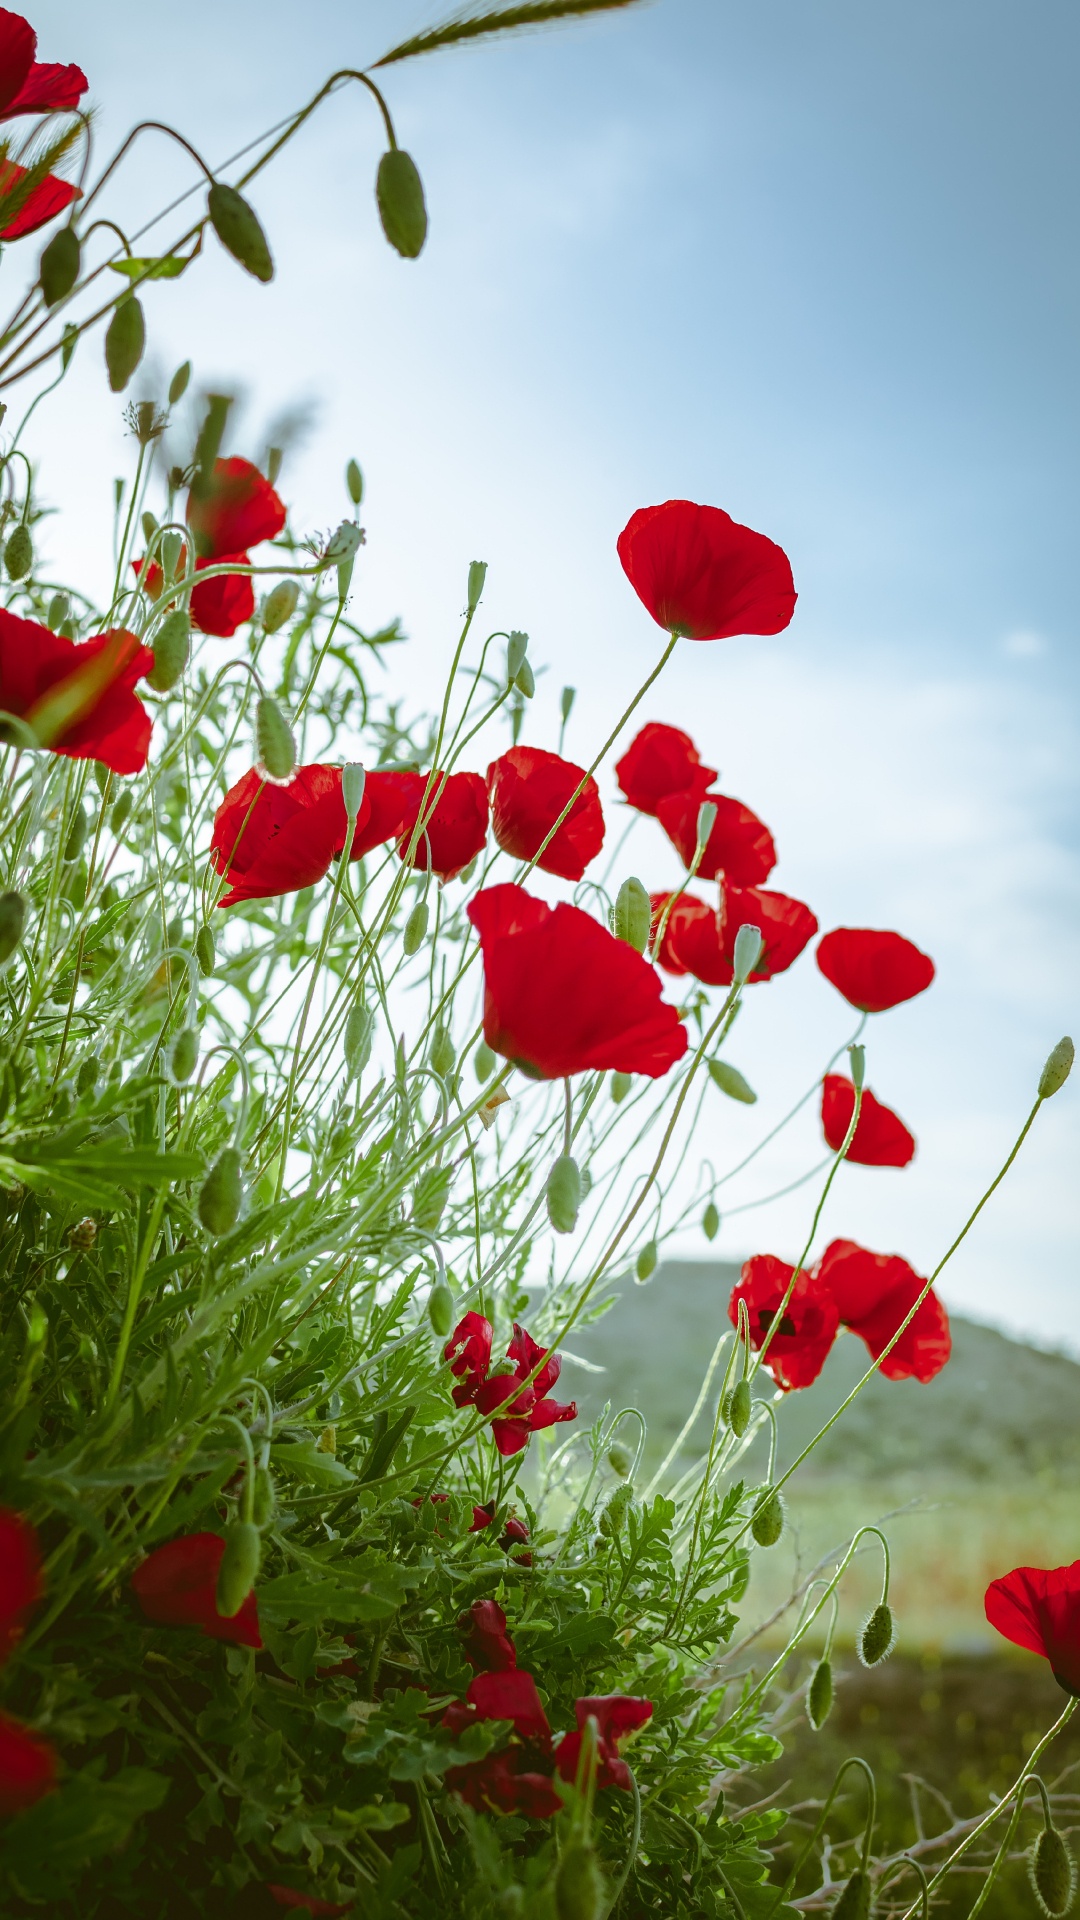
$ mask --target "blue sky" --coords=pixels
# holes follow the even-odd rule
[[[581,689],[567,749],[583,757],[657,656],[659,636],[621,578],[613,542],[634,507],[675,494],[713,501],[784,544],[801,594],[794,625],[779,638],[682,647],[646,712],[689,727],[730,790],[766,817],[781,849],[775,884],[811,902],[823,924],[897,925],[936,956],[934,992],[872,1025],[869,1081],[914,1127],[921,1152],[906,1174],[845,1169],[826,1227],[932,1265],[1012,1141],[1046,1050],[1078,1020],[1076,712],[1077,130],[1073,96],[1080,22],[1066,0],[916,0],[900,9],[846,0],[663,0],[619,18],[420,62],[385,77],[401,140],[422,166],[432,233],[422,260],[403,264],[381,240],[371,200],[380,129],[358,89],[338,96],[252,191],[279,263],[273,287],[256,287],[211,247],[201,271],[148,297],[151,352],[166,371],[191,354],[199,378],[245,390],[236,447],[256,455],[281,405],[310,402],[313,424],[282,476],[300,524],[327,527],[343,511],[342,466],[355,453],[368,478],[356,613],[373,627],[399,613],[411,638],[409,683],[417,704],[434,697],[471,557],[488,559],[490,624],[527,627],[541,678],[532,737],[551,745],[559,687]],[[171,119],[216,162],[296,104],[335,66],[365,63],[438,9],[417,4],[192,0],[182,12],[117,0],[92,15],[65,0],[35,9],[43,59],[78,59],[90,75],[104,153],[136,116]],[[1014,1176],[949,1272],[945,1296],[964,1311],[1080,1350],[1080,1289],[1076,1288],[1078,1108],[1072,1088],[1049,1107]],[[129,459],[95,344],[81,347],[62,401],[38,416],[43,488],[67,516],[49,535],[58,562],[100,585],[107,557],[111,478]],[[845,1010],[809,963],[755,995],[732,1051],[772,1111],[810,1082],[846,1029]],[[149,136],[111,205],[149,209],[191,181],[189,162]],[[720,1252],[796,1251],[806,1204],[796,1196],[767,1217],[732,1216]],[[818,1149],[809,1116],[739,1190],[746,1200],[796,1175]],[[734,1158],[766,1123],[717,1106],[706,1150]],[[657,885],[674,872],[662,837],[645,824],[631,843],[636,871]]]

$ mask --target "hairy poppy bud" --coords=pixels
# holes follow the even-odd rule
[[[612,1469],[624,1480],[628,1477],[632,1465],[633,1457],[629,1449],[620,1442],[616,1441],[609,1446],[607,1453],[607,1460]]]
[[[882,1600],[869,1616],[862,1630],[859,1648],[860,1659],[868,1667],[875,1666],[885,1659],[891,1651],[895,1642],[895,1627],[892,1612],[887,1602]]]
[[[627,1512],[633,1497],[633,1488],[628,1479],[623,1484],[617,1487],[610,1496],[600,1514],[598,1524],[600,1533],[606,1537],[613,1538],[622,1534],[625,1529]]]
[[[741,1073],[733,1066],[722,1060],[713,1059],[708,1061],[708,1071],[715,1084],[729,1097],[745,1104],[756,1104],[757,1095]]]
[[[712,833],[718,814],[717,804],[710,801],[703,801],[699,808],[696,825],[696,848],[699,852],[704,850]]]
[[[256,750],[258,771],[272,785],[287,785],[292,779],[296,766],[296,747],[292,730],[281,709],[271,695],[261,694],[257,704],[256,727]]]
[[[648,893],[639,879],[631,875],[622,883],[617,894],[613,917],[613,931],[616,937],[630,945],[639,953],[645,953],[651,929],[651,906]]]
[[[729,1428],[736,1437],[741,1437],[745,1432],[749,1423],[751,1411],[751,1391],[749,1381],[744,1377],[737,1382],[726,1398],[727,1403],[723,1411]]]
[[[820,1660],[815,1668],[806,1696],[806,1711],[809,1722],[815,1731],[819,1731],[829,1716],[833,1702],[833,1679],[830,1659],[826,1657]]]
[[[259,1467],[256,1472],[253,1493],[253,1519],[257,1528],[262,1529],[272,1522],[276,1509],[276,1492],[273,1479],[268,1469]]]
[[[216,964],[216,946],[213,932],[207,924],[200,928],[196,937],[194,950],[200,973],[205,977],[212,975]]]
[[[162,569],[165,576],[169,581],[174,580],[179,570],[184,548],[184,542],[179,532],[174,529],[169,529],[162,536],[160,550]]]
[[[78,277],[81,257],[80,241],[72,226],[65,226],[55,233],[45,247],[40,258],[40,286],[47,306],[53,307],[70,292]]]
[[[69,607],[68,596],[64,593],[58,592],[51,597],[46,617],[46,622],[52,632],[57,632],[68,615]]]
[[[115,310],[105,337],[105,357],[110,387],[113,392],[120,392],[126,387],[141,360],[145,345],[145,324],[142,306],[132,294],[121,299]]]
[[[547,1212],[552,1227],[559,1233],[571,1233],[575,1229],[582,1196],[582,1184],[580,1171],[574,1158],[568,1154],[562,1154],[554,1162],[549,1173],[546,1189]]]
[[[762,953],[764,943],[760,930],[753,925],[745,925],[740,927],[736,936],[733,953],[733,970],[736,984],[742,986],[754,970]]]
[[[178,1084],[186,1082],[191,1076],[198,1058],[199,1038],[198,1031],[189,1025],[178,1032],[172,1046],[169,1064],[171,1076]]]
[[[363,497],[363,478],[361,470],[355,459],[349,459],[346,468],[346,484],[349,497],[355,507],[360,507]]]
[[[413,956],[418,952],[426,937],[428,922],[428,908],[425,901],[420,901],[411,911],[406,922],[403,935],[403,945],[406,956]]]
[[[27,903],[24,895],[14,889],[0,894],[0,969],[7,964],[22,940],[26,919]]]
[[[636,1259],[635,1268],[636,1279],[639,1284],[645,1284],[656,1269],[658,1254],[655,1240],[650,1240],[640,1250]]]
[[[19,523],[12,531],[7,540],[4,551],[4,562],[9,577],[14,580],[24,579],[32,570],[34,558],[32,538],[29,528],[23,523]]]
[[[518,631],[512,631],[509,637],[506,653],[507,684],[512,686],[517,680],[521,667],[525,661],[528,644],[528,634]]]
[[[576,689],[568,686],[562,689],[560,700],[560,712],[562,721],[564,725],[568,722],[576,697]]]
[[[751,1532],[758,1545],[768,1548],[778,1543],[783,1533],[785,1521],[784,1505],[781,1496],[770,1488],[766,1488],[757,1498],[751,1521]]]
[[[606,1905],[606,1891],[594,1850],[586,1842],[576,1841],[565,1846],[559,1861],[555,1881],[555,1910],[558,1920],[602,1920]]]
[[[1062,1835],[1052,1824],[1047,1824],[1033,1846],[1029,1859],[1030,1880],[1040,1905],[1051,1920],[1060,1920],[1072,1907],[1076,1885],[1076,1871],[1073,1857]]]
[[[230,1147],[222,1151],[208,1173],[198,1196],[198,1214],[203,1227],[216,1238],[229,1233],[235,1225],[240,1213],[243,1192],[241,1156],[237,1149]]]
[[[715,1239],[720,1227],[720,1214],[714,1202],[710,1201],[705,1207],[702,1219],[702,1227],[707,1239],[711,1241]]]
[[[515,685],[524,698],[531,700],[535,694],[535,677],[530,662],[526,659],[522,661],[515,679]]]
[[[470,615],[475,612],[481,597],[486,579],[487,563],[480,561],[472,561],[469,566],[467,588],[467,609]],[[511,678],[516,678],[516,672]]]
[[[1050,1098],[1063,1086],[1071,1071],[1074,1059],[1075,1050],[1073,1040],[1066,1035],[1053,1049],[1048,1057],[1038,1084],[1038,1094],[1040,1101]]]
[[[446,1339],[452,1329],[454,1322],[455,1304],[452,1291],[444,1275],[440,1275],[430,1290],[427,1303],[427,1312],[433,1332],[441,1339]]]
[[[264,232],[252,207],[236,189],[216,181],[208,192],[207,211],[217,237],[228,252],[257,280],[266,284],[274,277],[274,264]]]
[[[483,1039],[476,1048],[473,1058],[473,1066],[478,1080],[483,1084],[490,1078],[496,1067],[496,1055]]]
[[[858,1092],[863,1088],[865,1073],[865,1046],[853,1043],[848,1049],[851,1077],[853,1085]]]
[[[833,1910],[832,1920],[868,1920],[871,1901],[871,1882],[868,1874],[860,1869],[854,1872],[842,1890]]]
[[[410,155],[396,148],[385,153],[379,163],[376,185],[377,205],[385,237],[403,258],[418,258],[425,242],[427,231],[427,216],[423,188],[419,173]]]
[[[158,530],[158,523],[154,515],[148,511],[144,511],[141,516],[141,524],[144,539],[148,545],[152,542]]]
[[[447,1028],[439,1023],[433,1030],[429,1053],[430,1063],[435,1072],[445,1080],[453,1073],[456,1062],[456,1053],[451,1036]]]
[[[279,630],[294,614],[299,598],[299,585],[291,580],[281,580],[268,594],[262,607],[262,624],[266,633],[271,634]]]
[[[100,1063],[95,1056],[90,1056],[81,1063],[76,1078],[76,1091],[80,1097],[94,1090],[100,1074]]]
[[[359,1002],[351,1009],[346,1022],[344,1037],[344,1053],[346,1069],[350,1078],[359,1078],[371,1055],[374,1026],[374,1015],[365,1003]]]
[[[412,1223],[422,1231],[433,1232],[438,1226],[448,1198],[452,1175],[451,1167],[433,1167],[425,1170],[413,1192]]]
[[[190,379],[192,369],[190,361],[185,361],[176,371],[173,376],[168,391],[168,401],[170,406],[178,404],[186,392]]]
[[[190,622],[188,614],[179,608],[167,615],[153,641],[154,665],[147,677],[148,684],[157,692],[168,692],[176,685],[185,670],[190,652]]]
[[[219,1616],[231,1618],[237,1614],[253,1588],[259,1569],[261,1557],[261,1540],[258,1528],[253,1523],[241,1521],[231,1525],[227,1531],[225,1549],[219,1568],[216,1592],[216,1605]]]
[[[362,807],[366,782],[366,771],[362,764],[355,762],[347,762],[342,769],[342,797],[347,817],[351,821],[356,819]]]
[[[632,1075],[618,1072],[613,1072],[611,1078],[611,1096],[615,1104],[620,1104],[630,1092],[632,1083]]]
[[[80,805],[73,810],[63,853],[64,862],[72,863],[78,859],[86,842],[88,830],[88,823],[86,813]]]

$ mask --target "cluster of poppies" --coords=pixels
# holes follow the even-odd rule
[[[41,116],[76,110],[89,85],[79,66],[37,62],[37,35],[25,17],[0,9],[0,123],[24,116]],[[0,241],[9,242],[36,231],[67,208],[80,194],[75,185],[50,173],[24,188],[30,170],[5,157],[0,163]]]
[[[561,1356],[539,1346],[524,1329],[515,1323],[505,1362],[492,1370],[492,1322],[473,1310],[460,1319],[444,1349],[444,1357],[457,1381],[451,1393],[456,1407],[471,1406],[489,1419],[496,1448],[503,1457],[523,1451],[532,1433],[576,1418],[576,1403],[560,1403],[549,1397],[561,1373]]]
[[[575,1782],[582,1764],[582,1748],[590,1719],[593,1723],[596,1755],[595,1786],[631,1790],[631,1773],[620,1753],[620,1743],[648,1723],[654,1709],[648,1699],[619,1695],[579,1698],[575,1703],[576,1729],[564,1733],[556,1746],[532,1675],[519,1667],[504,1611],[493,1599],[476,1600],[460,1620],[466,1658],[476,1671],[463,1701],[452,1703],[441,1716],[441,1725],[457,1737],[481,1720],[509,1721],[512,1731],[508,1744],[477,1761],[448,1770],[447,1785],[474,1809],[547,1818],[559,1812],[563,1803],[553,1778]]]
[[[0,1509],[0,1666],[6,1661],[24,1630],[28,1617],[43,1591],[40,1551],[34,1529],[21,1515],[9,1509]],[[0,1712],[0,1814],[12,1815],[34,1804],[56,1784],[57,1760],[52,1746],[13,1717]]]
[[[946,1365],[952,1347],[946,1310],[932,1289],[919,1301],[927,1283],[900,1256],[874,1253],[846,1239],[832,1241],[813,1267],[799,1270],[771,1254],[755,1255],[745,1263],[728,1305],[732,1325],[738,1325],[740,1303],[745,1303],[751,1344],[755,1352],[766,1346],[765,1366],[783,1391],[808,1387],[818,1377],[841,1327],[861,1338],[886,1378],[929,1381]],[[918,1301],[917,1309],[895,1345],[889,1345]]]

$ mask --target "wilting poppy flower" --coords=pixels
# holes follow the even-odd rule
[[[934,962],[907,939],[893,931],[839,928],[825,934],[816,949],[817,967],[853,1006],[867,1013],[887,1010],[927,989],[935,977]]]
[[[330,1902],[312,1894],[273,1883],[265,1883],[267,1892],[280,1908],[309,1913],[316,1918],[342,1916],[355,1911],[355,1902],[351,1900],[344,1903]]]
[[[215,813],[210,857],[218,873],[228,879],[230,888],[218,904],[226,908],[248,899],[276,897],[312,885],[324,877],[334,856],[342,851],[348,829],[341,787],[341,769],[317,763],[299,768],[288,785],[267,784],[254,768],[230,789]],[[366,821],[367,796],[366,789],[357,826]]]
[[[476,1670],[486,1672],[501,1672],[516,1668],[517,1662],[515,1648],[508,1634],[506,1617],[501,1607],[492,1599],[479,1599],[459,1619],[458,1625],[465,1635],[464,1651],[466,1659]]]
[[[679,729],[662,723],[650,722],[641,729],[614,768],[621,789],[628,803],[640,812],[656,816],[661,801],[678,794],[703,794],[717,776],[715,770],[704,765],[690,736]]]
[[[53,1748],[18,1721],[0,1712],[0,1814],[13,1815],[34,1804],[56,1784],[57,1760]]]
[[[764,949],[756,968],[749,976],[750,982],[766,981],[789,968],[802,952],[819,927],[816,917],[804,903],[775,891],[749,887],[741,888],[726,883],[722,885],[719,919],[720,940],[726,958],[733,964],[735,943],[740,928],[744,925],[756,926],[764,939]]]
[[[613,1070],[659,1078],[686,1052],[687,1036],[674,1008],[663,1001],[658,973],[627,942],[618,940],[582,910],[562,903],[553,909],[514,884],[484,889],[469,905],[467,914],[480,935],[485,977],[484,1035],[488,1045],[537,1078],[556,1078],[578,1072]]]
[[[597,1787],[615,1786],[629,1792],[632,1788],[632,1778],[626,1762],[620,1757],[618,1742],[645,1726],[652,1716],[653,1706],[647,1699],[617,1695],[577,1699],[574,1705],[578,1731],[565,1734],[556,1752],[556,1769],[560,1776],[569,1781],[575,1780],[579,1764],[583,1737],[588,1718],[593,1717],[597,1724]]]
[[[255,595],[251,574],[232,573],[219,575],[197,582],[192,589],[190,600],[190,612],[192,623],[203,632],[214,637],[229,638],[255,614]],[[196,560],[196,574],[208,568],[231,564],[246,567],[250,565],[250,558],[246,550]]]
[[[10,1509],[0,1508],[0,1665],[5,1660],[18,1639],[30,1610],[40,1597],[42,1588],[40,1552],[35,1531],[22,1515]]]
[[[816,1269],[818,1282],[834,1298],[841,1322],[865,1342],[873,1359],[879,1359],[927,1284],[900,1256],[875,1254],[850,1241],[836,1240],[827,1247]],[[947,1312],[938,1298],[931,1290],[899,1340],[879,1366],[881,1373],[888,1379],[915,1378],[926,1383],[944,1367],[952,1349]]]
[[[131,1587],[146,1617],[158,1625],[196,1628],[208,1637],[258,1649],[262,1647],[255,1591],[250,1592],[233,1618],[219,1615],[216,1603],[216,1584],[226,1541],[210,1531],[179,1537],[154,1550],[131,1576]]]
[[[776,863],[776,848],[768,828],[749,808],[733,798],[717,793],[686,790],[658,802],[657,817],[688,868],[693,862],[697,845],[697,826],[700,807],[709,802],[717,808],[716,818],[695,877],[704,880],[723,875],[736,886],[758,886],[766,880]]]
[[[151,717],[134,692],[135,683],[153,668],[153,653],[122,628],[76,643],[43,626],[0,609],[0,709],[25,721],[43,746],[68,757],[98,760],[120,775],[138,772],[145,766],[152,727]]]
[[[667,631],[701,641],[748,634],[772,635],[786,628],[793,615],[796,599],[790,565],[784,551],[767,537],[736,522],[723,510],[680,499],[635,511],[618,540],[619,557],[629,581],[654,620]]]
[[[235,556],[264,541],[272,539],[285,527],[286,508],[271,484],[251,461],[237,457],[218,459],[207,483],[193,485],[188,497],[186,519],[194,538],[198,556],[209,558]]]
[[[78,66],[36,62],[37,35],[27,20],[12,12],[0,9],[0,121],[24,114],[37,114],[74,109],[88,86],[86,76]]]
[[[488,766],[487,781],[494,837],[501,848],[519,860],[533,861],[548,833],[584,780],[584,785],[567,815],[537,861],[539,868],[576,882],[603,847],[605,826],[596,782],[583,769],[554,753],[528,746],[514,746]]]
[[[985,1611],[988,1622],[1010,1642],[1045,1657],[1059,1686],[1072,1697],[1080,1697],[1080,1559],[1067,1566],[1051,1569],[1020,1567],[993,1581],[985,1592]]]
[[[835,1297],[816,1275],[804,1269],[800,1272],[777,1329],[770,1340],[764,1364],[778,1386],[785,1391],[809,1386],[819,1375],[836,1336],[840,1317]],[[738,1326],[738,1302],[745,1299],[748,1312],[751,1347],[760,1350],[775,1321],[795,1271],[792,1266],[772,1255],[756,1255],[744,1263],[740,1278],[729,1299],[729,1316],[734,1326]]]
[[[408,863],[416,870],[433,870],[443,882],[452,880],[482,852],[486,843],[488,820],[488,795],[482,776],[468,771],[445,776],[437,772],[427,775],[396,776],[419,784],[411,789],[417,798],[407,815],[399,849],[401,860],[409,859],[409,849],[419,818],[424,817],[424,828]],[[430,781],[431,790],[424,799]]]
[[[857,1127],[846,1156],[850,1162],[866,1165],[903,1167],[912,1161],[916,1146],[914,1137],[896,1113],[878,1101],[869,1089],[864,1088]],[[827,1074],[823,1082],[821,1117],[825,1139],[832,1151],[838,1152],[843,1145],[855,1106],[854,1082],[842,1075]]]

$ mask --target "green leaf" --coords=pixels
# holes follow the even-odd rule
[[[273,1466],[299,1479],[330,1490],[341,1491],[355,1483],[356,1476],[332,1454],[318,1451],[315,1440],[274,1445],[272,1456]]]
[[[138,1767],[123,1768],[109,1780],[99,1779],[100,1763],[64,1783],[62,1787],[4,1826],[0,1860],[25,1898],[37,1902],[60,1900],[89,1863],[123,1846],[138,1818],[161,1807],[170,1787],[167,1776]]]
[[[147,279],[170,279],[179,277],[192,262],[198,250],[187,256],[171,254],[159,257],[131,257],[109,263],[112,270],[131,281]]]
[[[259,1585],[260,1609],[306,1624],[328,1619],[348,1626],[386,1618],[393,1614],[406,1598],[408,1586],[419,1582],[421,1575],[417,1570],[383,1566],[366,1576],[344,1569],[322,1572],[304,1568]]]

